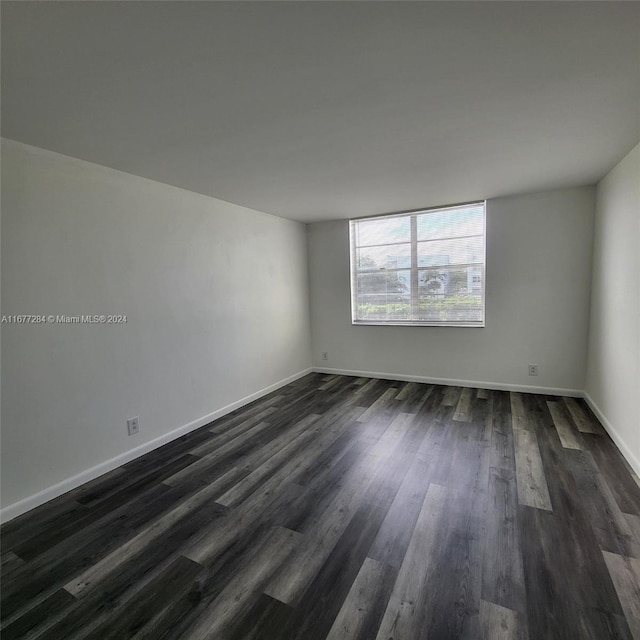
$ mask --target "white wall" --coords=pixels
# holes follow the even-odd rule
[[[309,244],[313,362],[315,366],[329,369],[381,373],[407,379],[415,378],[462,381],[501,388],[512,388],[524,385],[576,393],[583,389],[588,328],[589,295],[594,208],[594,188],[584,187],[488,201],[487,213],[486,328],[474,328],[352,326],[350,315],[349,252],[348,222],[342,221],[312,224],[309,230]],[[528,377],[527,363],[539,364],[539,377]],[[328,351],[328,362],[322,362],[320,355]]]
[[[638,399],[640,395],[640,145],[638,145],[598,184],[597,189],[592,291],[586,386],[587,398],[627,458],[640,475],[640,413],[638,409]]]
[[[132,457],[131,449],[143,445],[139,453],[177,435],[171,432],[310,368],[306,226],[169,186],[10,141],[2,141],[2,310],[4,314],[128,314],[125,325],[2,325],[2,506],[15,505],[4,512],[10,516],[89,478],[83,471],[111,460],[101,470]],[[126,436],[126,418],[140,417],[140,434]]]

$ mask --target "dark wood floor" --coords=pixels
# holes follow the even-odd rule
[[[640,638],[640,487],[617,449],[581,400],[432,385],[313,374],[6,524],[2,530],[2,639],[147,639],[315,640],[514,639],[523,640]]]

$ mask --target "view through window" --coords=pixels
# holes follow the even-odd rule
[[[350,222],[352,302],[352,319],[354,324],[423,325],[458,326],[484,326],[485,308],[485,201],[468,204],[354,220]]]

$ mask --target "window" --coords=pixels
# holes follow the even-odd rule
[[[485,202],[469,204],[354,220],[350,222],[352,303],[352,320],[354,324],[450,326],[484,327],[485,237]]]

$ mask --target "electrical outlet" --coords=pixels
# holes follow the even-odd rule
[[[323,361],[327,361],[328,359],[328,352],[322,352],[321,357]]]
[[[537,376],[538,374],[538,365],[536,364],[529,364],[528,367],[528,375],[531,376]]]
[[[133,417],[135,418],[128,419],[127,422],[127,427],[128,435],[130,436],[138,433],[139,431],[139,421],[138,417]]]

